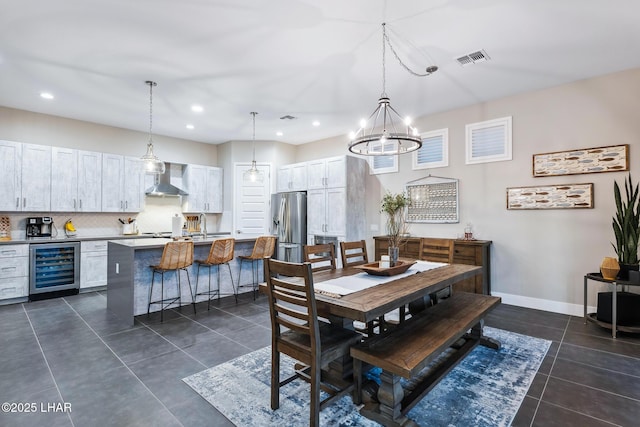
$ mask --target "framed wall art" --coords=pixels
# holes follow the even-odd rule
[[[583,184],[568,184],[537,186],[507,188],[506,192],[507,200],[507,209],[512,210],[545,209],[562,209],[585,208],[593,208],[593,183],[585,183]]]
[[[629,170],[629,144],[622,145],[590,148],[567,151],[537,154],[533,154],[533,177],[540,177],[593,173],[625,171]]]
[[[412,181],[406,184],[407,195],[411,202],[407,210],[407,222],[418,223],[459,223],[458,206],[458,179],[437,177],[429,175],[427,177]]]

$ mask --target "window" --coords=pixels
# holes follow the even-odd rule
[[[470,124],[466,125],[466,164],[486,163],[490,162],[512,160],[512,116]]]
[[[389,155],[387,156],[371,156],[369,159],[370,170],[370,174],[377,174],[398,172],[398,155]],[[389,142],[384,146],[388,150],[394,150],[395,148],[394,143]],[[372,152],[381,151],[381,145],[376,146],[372,146],[371,149]]]
[[[422,147],[413,153],[413,170],[420,169],[443,167],[448,166],[448,129],[443,129],[432,131],[421,134],[422,142]]]

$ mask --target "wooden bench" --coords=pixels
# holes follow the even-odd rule
[[[416,424],[404,415],[474,348],[480,344],[499,350],[500,343],[482,335],[483,317],[500,303],[501,298],[485,295],[459,292],[404,322],[387,334],[369,340],[351,348],[350,353],[354,360],[355,404],[362,404],[362,362],[382,369],[381,382],[377,395],[379,404],[367,404],[361,410],[361,414],[386,426],[408,426]],[[409,378],[414,385],[412,389],[404,390],[400,383],[400,377]]]

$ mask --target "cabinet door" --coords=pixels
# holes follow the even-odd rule
[[[46,212],[51,210],[51,147],[31,144],[23,144],[22,149],[22,211]]]
[[[336,236],[347,235],[346,229],[347,227],[346,220],[346,208],[346,188],[331,188],[326,190],[326,225],[325,230],[327,235]]]
[[[206,189],[207,193],[206,198],[206,212],[211,213],[222,213],[223,207],[223,169],[215,167],[211,167],[206,170],[207,176],[207,185]]]
[[[78,155],[77,150],[57,147],[52,147],[51,178],[51,211],[74,212],[79,209],[79,203],[77,195],[78,191]]]
[[[0,167],[0,211],[17,211],[21,210],[22,203],[21,198],[21,160],[22,144],[16,142],[6,141],[0,141],[0,163],[3,167]]]
[[[293,164],[289,167],[291,168],[290,187],[291,191],[307,191],[307,162],[302,163]]]
[[[144,197],[144,177],[143,173],[142,162],[139,158],[129,157],[124,157],[124,164],[123,188],[124,202],[124,206],[123,210],[126,212],[139,212],[143,209]]]
[[[291,175],[292,170],[290,165],[286,165],[288,166],[283,166],[278,168],[276,172],[276,192],[285,192],[290,191]]]
[[[101,251],[99,252],[81,252],[81,266],[80,271],[81,277],[80,284],[80,288],[84,288],[100,286],[107,286],[108,260],[108,256],[107,252]]]
[[[341,156],[337,157],[331,158],[326,159],[326,175],[325,184],[327,188],[346,187],[346,156]]]
[[[102,192],[101,203],[103,212],[121,212],[124,208],[124,202],[122,193],[123,183],[124,160],[123,156],[105,153],[102,157]]]
[[[188,164],[185,168],[185,181],[187,188],[188,196],[184,197],[183,212],[203,212],[205,209],[205,203],[206,183],[207,175],[205,166],[195,165]]]
[[[307,176],[308,190],[325,188],[325,176],[326,162],[323,158],[319,160],[311,161],[307,162]]]
[[[311,235],[320,234],[320,235],[325,234],[326,193],[325,190],[309,190],[307,193],[307,233]]]
[[[102,153],[86,151],[78,151],[78,207],[77,211],[86,212],[101,212],[102,188]]]

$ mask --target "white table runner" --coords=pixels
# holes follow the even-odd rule
[[[418,261],[413,265],[404,273],[392,276],[378,276],[369,274],[364,272],[316,283],[314,283],[315,291],[318,293],[333,297],[338,297],[346,295],[405,277],[421,272],[444,266],[449,264],[444,263],[424,261]]]

